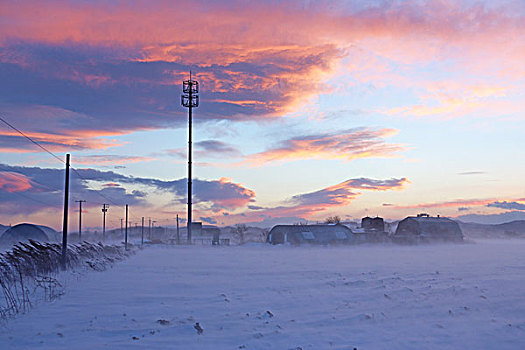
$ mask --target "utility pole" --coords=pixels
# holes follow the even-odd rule
[[[151,241],[151,218],[151,217],[147,219],[149,219],[148,232],[148,236]]]
[[[152,233],[154,236],[155,232],[155,223],[158,221],[154,220],[152,222]]]
[[[66,265],[67,243],[68,219],[68,214],[69,192],[69,178],[70,158],[70,154],[66,154],[65,182],[64,197],[64,203],[63,226],[62,249],[62,254],[61,261],[62,267],[65,271]]]
[[[109,205],[107,204],[103,204],[102,213],[103,211],[103,224],[102,239],[104,242],[105,238],[106,220],[106,212],[108,211]]]
[[[83,241],[82,240],[81,238],[82,226],[82,203],[84,203],[87,201],[83,200],[78,200],[74,202],[80,203],[79,204],[79,242]]]
[[[177,244],[180,245],[180,241],[179,228],[179,216],[177,213],[176,220],[176,230]]]
[[[181,96],[181,105],[188,108],[189,125],[188,138],[188,202],[187,239],[189,244],[191,244],[192,234],[191,235],[192,213],[192,107],[198,107],[199,103],[198,87],[198,83],[196,80],[192,80],[190,71],[190,79],[183,81],[183,93]]]
[[[125,210],[125,217],[126,221],[125,230],[125,248],[127,251],[127,247],[128,229],[128,206],[126,203]]]
[[[142,217],[141,235],[141,246],[143,245],[144,241],[144,217]]]

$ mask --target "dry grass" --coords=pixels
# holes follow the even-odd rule
[[[0,302],[0,319],[5,320],[19,313],[26,312],[32,307],[32,303],[39,298],[47,301],[56,299],[64,293],[64,289],[56,277],[61,269],[61,245],[53,243],[42,243],[31,240],[26,243],[20,242],[9,251],[0,254],[0,287],[2,291],[3,298]],[[88,269],[102,271],[115,262],[123,259],[129,255],[122,246],[107,245],[84,242],[67,246],[66,270]]]

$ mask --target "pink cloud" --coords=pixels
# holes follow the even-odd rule
[[[519,94],[523,89],[525,42],[524,8],[512,3],[495,6],[474,5],[453,1],[434,0],[421,2],[393,2],[383,6],[342,2],[324,3],[293,1],[283,3],[245,2],[208,3],[159,1],[110,2],[4,1],[0,3],[0,13],[10,20],[0,23],[0,61],[32,73],[35,79],[49,79],[67,86],[72,82],[85,88],[77,97],[80,102],[96,90],[102,98],[122,92],[121,101],[130,101],[131,95],[137,104],[123,111],[126,103],[109,101],[93,112],[95,103],[86,102],[84,113],[71,111],[81,107],[68,101],[69,107],[50,107],[64,102],[61,95],[52,101],[40,101],[26,110],[26,116],[15,112],[17,123],[32,137],[54,151],[69,149],[107,149],[121,144],[106,138],[141,130],[170,127],[181,113],[173,108],[171,89],[180,84],[190,66],[195,68],[206,98],[199,111],[208,119],[248,120],[273,119],[297,110],[314,96],[337,89],[327,85],[329,78],[343,72],[345,86],[366,83],[381,87],[392,85],[415,90],[419,102],[379,110],[390,115],[456,117],[475,114],[494,116],[525,111],[525,106]],[[279,147],[248,156],[243,166],[310,158],[347,159],[392,156],[403,149],[402,145],[388,144],[380,139],[390,135],[377,131],[375,138],[353,141],[347,136],[335,135],[332,145],[327,139],[314,140],[288,139]],[[473,80],[463,86],[454,81],[443,82],[416,80],[404,73],[417,71],[424,63],[451,62],[450,72],[464,80],[466,75]],[[0,142],[0,150],[7,152],[33,152],[13,133],[2,132]],[[52,52],[43,52],[42,46],[50,47]],[[145,124],[143,113],[151,117]],[[495,77],[504,83],[493,84]]]
[[[19,173],[4,171],[0,171],[0,190],[5,191],[10,193],[17,192],[23,192],[28,190],[32,188],[30,179],[23,175]]]
[[[515,76],[521,65],[525,44],[522,39],[525,26],[522,12],[509,4],[491,8],[478,4],[469,6],[460,2],[435,0],[422,2],[398,2],[385,6],[366,6],[361,9],[335,2],[330,7],[313,3],[306,6],[301,0],[280,4],[259,2],[246,4],[241,2],[208,4],[204,7],[197,2],[136,1],[132,3],[101,3],[27,2],[23,4],[8,1],[1,4],[0,9],[10,20],[2,25],[0,40],[4,42],[13,39],[36,41],[58,45],[64,44],[127,47],[134,51],[130,54],[123,54],[122,59],[144,62],[170,62],[184,65],[191,64],[203,68],[200,77],[210,91],[231,93],[245,90],[280,91],[281,98],[275,102],[258,98],[231,100],[232,104],[243,104],[261,108],[270,114],[289,111],[323,87],[322,79],[333,72],[334,66],[349,53],[350,47],[362,47],[363,51],[404,64],[423,63],[455,57],[468,57],[468,67],[478,67],[486,72],[487,65],[508,71],[508,67],[515,67],[509,76]],[[71,75],[72,79],[81,79],[87,84],[104,84],[115,80],[108,75],[76,72]],[[273,67],[260,74],[232,68],[247,63]],[[381,79],[379,74],[389,74],[388,70],[377,61],[370,69],[369,79]],[[172,70],[172,81],[160,81],[161,84],[179,83],[184,71]],[[12,62],[25,62],[22,57],[5,54],[5,60]],[[220,72],[205,71],[212,66],[221,66]],[[491,57],[487,59],[486,51],[491,51]],[[351,56],[359,53],[352,49]],[[186,13],[195,13],[189,18]]]
[[[218,216],[221,212],[212,215],[219,221],[224,220],[232,222],[260,221],[267,218],[277,218],[281,217],[292,218],[302,218],[313,220],[321,218],[328,213],[331,209],[342,208],[349,205],[352,201],[362,194],[362,191],[377,191],[402,190],[410,181],[406,178],[382,180],[362,178],[348,180],[336,185],[327,187],[317,191],[296,195],[287,200],[281,202],[281,205],[269,207],[265,207],[254,205],[248,205],[249,210],[239,213],[228,214],[226,219]],[[207,214],[202,211],[202,215]]]
[[[123,135],[126,131],[110,129],[99,129],[93,126],[93,118],[87,115],[56,107],[40,105],[30,105],[24,106],[4,105],[4,119],[13,124],[27,136],[54,152],[60,152],[67,150],[100,149],[104,150],[111,147],[121,146],[123,144],[107,137]],[[40,148],[30,142],[18,132],[1,123],[0,128],[0,150],[12,153],[40,152]]]
[[[378,157],[393,157],[398,152],[403,150],[403,146],[398,144],[389,144],[382,139],[396,134],[398,131],[391,129],[378,129],[358,128],[331,133],[324,133],[300,136],[279,142],[278,147],[247,156],[245,161],[240,164],[248,164],[252,166],[257,166],[266,164],[271,162],[290,161],[305,159],[342,159],[348,161],[361,158]]]

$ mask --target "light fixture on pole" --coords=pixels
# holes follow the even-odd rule
[[[187,227],[187,236],[188,244],[191,244],[192,237],[191,233],[192,213],[192,108],[199,106],[198,83],[196,80],[192,80],[191,71],[189,80],[183,81],[183,93],[181,96],[181,102],[182,106],[187,107],[189,112],[188,114],[189,118],[188,145],[188,204]]]

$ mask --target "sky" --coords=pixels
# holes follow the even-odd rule
[[[71,153],[70,228],[75,230],[78,211],[76,200],[83,200],[83,223],[87,228],[100,229],[103,203],[109,203],[108,227],[118,227],[127,203],[133,224],[150,217],[159,225],[174,225],[176,215],[186,219],[187,143],[187,109],[181,106],[182,81],[191,77],[199,82],[200,106],[194,109],[193,218],[206,224],[227,225],[245,223],[269,227],[276,223],[318,222],[336,214],[346,221],[377,215],[393,221],[422,212],[473,222],[496,223],[525,218],[525,141],[525,1],[511,1],[213,1],[2,1],[0,5],[0,116],[54,155],[45,151],[0,121],[0,223],[36,222],[60,229],[62,221],[65,153]]]

